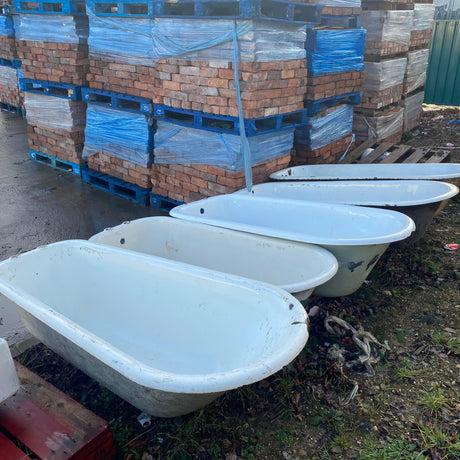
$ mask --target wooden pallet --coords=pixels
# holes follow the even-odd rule
[[[408,145],[388,143],[386,142],[380,143],[373,141],[367,141],[360,145],[355,149],[348,153],[341,162],[342,164],[359,163],[363,164],[380,163],[440,163],[447,160],[453,149],[443,148],[418,147],[416,148]],[[367,156],[361,158],[362,154],[369,148],[374,149]]]
[[[32,458],[60,460],[68,459],[77,460],[107,460],[113,458],[115,454],[112,434],[108,423],[88,410],[44,380],[20,364],[15,363],[21,387],[17,393],[0,404],[0,459],[16,460],[29,458],[28,452],[32,452]]]

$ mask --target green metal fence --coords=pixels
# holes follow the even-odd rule
[[[460,20],[435,20],[433,26],[433,36],[431,41],[429,63],[427,71],[427,78],[425,88],[425,102],[431,104],[460,106]]]

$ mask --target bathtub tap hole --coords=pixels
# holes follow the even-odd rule
[[[125,239],[123,238],[120,239],[120,244],[124,245],[123,244],[125,243]]]

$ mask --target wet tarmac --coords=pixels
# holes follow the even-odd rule
[[[68,172],[59,171],[49,166],[38,163],[30,159],[27,138],[27,128],[25,119],[16,115],[0,111],[0,260],[33,249],[38,246],[68,239],[86,239],[105,228],[113,226],[125,221],[153,215],[166,215],[163,212],[128,200],[92,186],[83,182],[80,177]],[[30,337],[23,326],[12,303],[0,294],[0,336],[8,341],[13,352],[20,352],[31,343]],[[74,288],[78,290],[78,282]]]

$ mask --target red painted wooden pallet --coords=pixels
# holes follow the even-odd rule
[[[58,460],[70,459],[75,460],[107,460],[113,458],[115,454],[112,433],[107,422],[100,418],[20,364],[15,363],[21,384],[21,388],[16,394],[0,404],[0,459],[11,460],[29,458],[26,449],[32,452],[35,457],[41,460],[49,459]]]

